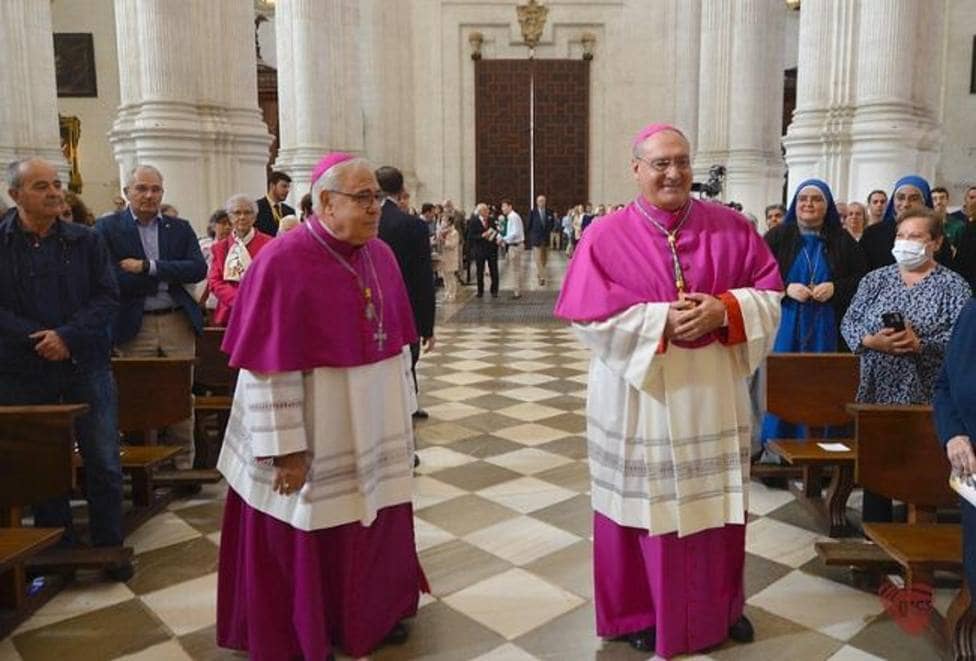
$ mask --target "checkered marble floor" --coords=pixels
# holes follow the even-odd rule
[[[420,465],[415,488],[417,546],[434,594],[424,596],[407,644],[378,650],[371,658],[381,661],[416,659],[502,661],[598,659],[604,661],[647,658],[622,643],[601,641],[594,634],[591,565],[591,529],[583,413],[588,357],[566,329],[554,323],[464,325],[447,322],[439,327],[437,351],[424,356],[419,366],[422,401],[431,418],[417,426]],[[127,540],[136,551],[136,576],[126,585],[102,582],[95,576],[82,577],[0,644],[0,659],[238,659],[243,657],[214,647],[216,565],[224,487],[218,484],[191,500],[177,502]],[[940,655],[935,641],[903,633],[885,613],[876,594],[855,588],[847,571],[822,567],[812,546],[823,534],[789,493],[752,483],[746,569],[747,614],[756,627],[757,640],[748,646],[728,643],[695,659],[931,659]],[[936,605],[944,613],[952,594],[949,588],[937,590]]]

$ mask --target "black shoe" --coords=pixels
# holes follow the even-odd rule
[[[483,292],[478,292],[476,295],[477,298],[483,298],[484,294]]]
[[[738,643],[750,643],[754,641],[754,629],[750,621],[743,615],[729,628],[729,638]]]
[[[638,651],[645,653],[653,653],[656,646],[656,633],[655,629],[651,628],[636,633],[630,634],[625,637],[631,647]]]
[[[496,292],[492,292],[491,295],[492,298],[498,298],[498,293]]]
[[[408,640],[408,631],[405,625],[402,622],[398,622],[383,640],[383,645],[402,645]]]
[[[134,573],[134,569],[131,562],[127,561],[123,563],[107,567],[104,571],[107,578],[113,581],[125,583],[133,577]]]
[[[415,419],[419,419],[424,420],[429,418],[429,413],[422,409],[419,409],[413,413],[412,416]]]

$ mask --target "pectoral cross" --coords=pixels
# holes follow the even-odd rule
[[[677,252],[676,243],[677,238],[675,232],[667,233],[668,246],[672,254],[674,277],[677,291],[679,295],[684,293],[685,287],[685,281],[683,272]]]
[[[376,331],[373,336],[377,343],[377,349],[382,351],[386,338],[387,340],[387,335],[382,327],[379,327]]]

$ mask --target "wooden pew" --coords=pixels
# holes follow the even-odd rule
[[[159,430],[189,418],[192,412],[192,397],[191,384],[194,359],[160,358],[112,358],[112,365],[119,393],[119,432],[138,435],[147,441],[147,445],[123,445],[121,456],[123,472],[131,477],[133,509],[127,513],[125,524],[126,532],[131,532],[167,505],[170,499],[157,497],[156,487],[172,482],[158,467],[180,453],[182,448],[156,445]],[[194,474],[185,476],[191,483],[219,481],[219,474],[208,471],[200,475]]]
[[[63,529],[21,528],[24,507],[44,502],[52,498],[68,495],[73,489],[74,421],[88,410],[87,404],[34,406],[0,406],[0,504],[0,569],[0,639],[53,596],[64,583],[64,577],[50,576],[42,589],[29,596],[27,592],[26,565],[44,556],[44,550],[57,542],[63,534]],[[131,559],[131,549],[114,547],[108,549],[74,550],[61,553],[69,566],[102,566]]]
[[[808,426],[808,439],[772,439],[766,446],[790,465],[803,469],[804,484],[802,490],[791,488],[798,499],[824,521],[825,527],[831,537],[841,536],[847,531],[846,504],[854,485],[855,444],[853,439],[822,439],[826,442],[842,443],[851,449],[845,452],[829,452],[818,446],[826,427],[849,425],[852,418],[845,405],[854,401],[859,383],[859,358],[851,354],[782,353],[769,355],[766,360],[766,410],[787,422]],[[821,473],[823,469],[831,470],[831,480],[828,487],[826,501],[822,496]]]
[[[112,366],[118,390],[118,426],[121,433],[145,434],[150,445],[155,443],[158,430],[189,418],[192,412],[192,398],[191,394],[193,359],[159,358],[112,358]]]
[[[215,466],[219,450],[228,422],[238,374],[238,370],[229,366],[228,357],[221,349],[225,329],[221,327],[206,327],[197,341],[196,348],[197,359],[194,374],[194,390],[197,394],[194,400],[194,407],[196,424],[195,435],[198,464],[208,467]]]
[[[947,485],[950,467],[944,451],[936,436],[930,406],[906,406],[851,404],[847,407],[854,416],[857,441],[857,480],[865,489],[907,503],[908,523],[865,523],[863,527],[866,536],[889,558],[898,564],[905,576],[906,590],[921,584],[932,586],[936,570],[962,571],[962,544],[961,527],[957,524],[936,524],[936,508],[958,506],[958,496]],[[947,622],[944,632],[941,620],[933,610],[933,625],[955,651],[966,646],[973,648],[976,638],[971,638],[976,615],[968,604],[968,593],[962,589],[953,603],[953,618]],[[832,557],[833,565],[843,558],[843,551],[848,544],[825,544],[817,544],[818,555]]]

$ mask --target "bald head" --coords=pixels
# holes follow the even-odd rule
[[[63,205],[62,183],[54,165],[48,161],[37,158],[29,158],[12,162],[7,166],[6,176],[8,187],[8,194],[17,206],[22,219],[30,224],[49,225],[58,217]]]

